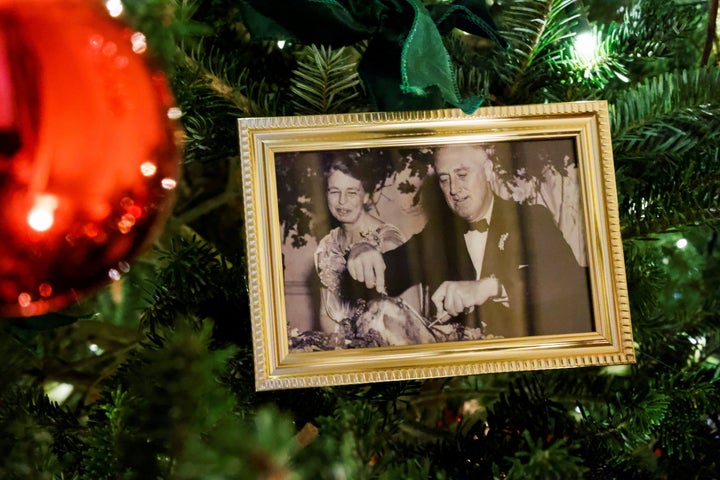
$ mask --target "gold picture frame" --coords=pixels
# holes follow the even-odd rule
[[[528,370],[634,363],[635,359],[618,212],[607,102],[601,101],[481,108],[471,115],[456,110],[255,118],[239,118],[240,166],[243,187],[248,278],[257,390],[298,388]],[[419,200],[423,186],[434,179],[433,167],[418,170],[419,157],[449,147],[480,147],[493,157],[493,194],[549,210],[558,226],[565,221],[562,233],[587,277],[586,287],[577,298],[591,310],[590,327],[559,333],[534,333],[520,336],[494,335],[484,320],[477,338],[445,336],[442,341],[420,341],[403,344],[361,344],[357,349],[338,331],[320,331],[318,305],[312,285],[318,285],[315,255],[317,239],[310,232],[329,218],[314,213],[326,205],[311,196],[325,194],[321,159],[339,154],[359,157],[367,154],[394,162],[381,188],[394,187],[393,191],[373,191],[366,198],[379,197],[386,203],[381,213],[376,200],[372,208],[374,217],[392,216],[409,231],[405,240],[424,228],[409,221],[417,215],[428,217]],[[428,293],[418,284],[417,309],[428,305]],[[322,348],[297,342],[314,336],[326,342]],[[442,332],[473,331],[453,324]],[[556,278],[543,280],[546,288],[565,276],[562,271]],[[500,302],[507,300],[506,288],[498,281],[500,289]],[[505,232],[493,251],[504,250]],[[533,318],[538,318],[543,304],[533,308]]]

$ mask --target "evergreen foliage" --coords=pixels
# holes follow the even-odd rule
[[[490,10],[508,47],[454,30],[442,34],[461,95],[499,105],[606,98],[610,103],[613,144],[637,364],[630,366],[516,373],[271,392],[255,392],[248,294],[245,272],[237,133],[237,117],[371,111],[377,109],[358,70],[367,52],[365,39],[348,46],[285,44],[251,38],[241,3],[235,0],[123,0],[126,21],[146,34],[153,51],[170,76],[186,130],[185,169],[174,214],[156,248],[137,262],[128,276],[64,312],[31,319],[2,319],[0,332],[0,477],[12,479],[126,479],[323,478],[331,479],[668,478],[720,479],[720,174],[720,39],[706,40],[707,23],[718,2],[647,0],[495,0]],[[367,24],[388,20],[408,2],[339,0],[335,3]],[[298,204],[282,213],[287,230],[312,235],[308,205]],[[600,42],[593,58],[579,59],[574,41],[586,25]],[[65,383],[74,387],[70,397],[54,402],[55,389]],[[283,194],[299,199],[304,187],[301,181]],[[714,49],[707,60],[702,57],[707,44]],[[315,426],[318,437],[303,438]],[[314,18],[296,18],[310,27]],[[426,1],[427,7],[448,2]]]
[[[511,2],[501,18],[501,34],[510,42],[510,48],[500,53],[499,57],[491,62],[493,75],[502,87],[501,97],[506,104],[539,103],[547,99],[546,95],[552,90],[552,84],[556,77],[553,71],[561,66],[563,49],[569,44],[563,40],[573,37],[579,15],[577,3],[572,0],[554,0],[545,2],[527,1]],[[558,100],[563,97],[559,96],[548,100]]]
[[[320,47],[311,44],[303,53],[298,61],[298,69],[293,71],[293,77],[290,89],[294,97],[292,101],[296,114],[311,114],[342,113],[347,112],[353,99],[358,96],[361,83],[357,70],[357,64],[351,60],[343,47],[335,51],[330,48]]]

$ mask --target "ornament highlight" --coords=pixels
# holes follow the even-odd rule
[[[144,36],[112,17],[101,3],[85,0],[0,0],[0,223],[4,232],[0,241],[0,317],[35,316],[66,306],[84,292],[121,277],[129,268],[129,262],[156,237],[169,214],[178,178],[182,133],[176,120],[180,117],[164,74],[148,62]]]

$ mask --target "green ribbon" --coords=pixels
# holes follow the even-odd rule
[[[442,108],[448,104],[461,108],[465,113],[473,113],[485,99],[478,97],[461,98],[455,79],[451,60],[441,38],[455,28],[493,40],[504,48],[508,45],[500,36],[484,0],[459,0],[426,6],[419,0],[239,0],[246,26],[255,40],[283,40],[303,44],[320,44],[335,47],[351,45],[363,40],[368,40],[368,45],[357,69],[368,91],[375,110],[388,111],[415,110]]]

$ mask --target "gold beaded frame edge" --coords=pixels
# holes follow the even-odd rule
[[[514,371],[628,364],[635,360],[610,134],[608,107],[606,101],[591,101],[479,108],[472,116],[455,109],[409,112],[363,113],[286,117],[239,118],[241,186],[243,191],[248,279],[256,387],[258,391],[482,374]],[[548,137],[569,137],[576,140],[580,190],[586,247],[590,272],[595,332],[570,334],[313,352],[289,352],[281,253],[281,231],[275,187],[274,153],[284,151],[323,150],[346,145],[367,148],[386,146],[419,146],[432,144],[522,140]]]

